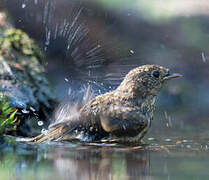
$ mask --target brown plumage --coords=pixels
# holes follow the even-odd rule
[[[55,141],[71,141],[76,139],[82,141],[93,142],[114,141],[127,142],[140,141],[150,127],[153,116],[153,112],[155,108],[155,98],[164,83],[168,80],[174,78],[181,76],[178,74],[170,74],[168,69],[157,65],[145,65],[136,68],[130,71],[116,90],[97,96],[82,107],[79,112],[79,116],[67,122],[59,123],[51,127],[46,135],[39,135],[33,139],[34,142]]]

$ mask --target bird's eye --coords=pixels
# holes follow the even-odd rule
[[[159,78],[160,75],[159,71],[153,71],[152,74],[155,78]]]

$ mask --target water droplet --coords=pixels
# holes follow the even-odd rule
[[[191,145],[186,145],[186,148],[191,148]]]
[[[130,53],[132,54],[136,53],[132,50],[130,50]]]
[[[166,111],[164,112],[165,118],[165,119],[167,122],[166,123],[166,127],[171,128],[172,128],[172,123],[170,115],[169,117]]]
[[[30,112],[25,109],[24,110],[23,108],[22,113],[27,114]]]
[[[173,141],[169,138],[166,138],[165,140],[166,142],[170,142]]]
[[[151,138],[153,137],[147,139],[150,141],[156,140],[154,139],[156,138]]]
[[[36,111],[31,105],[30,110],[34,112]]]
[[[203,62],[205,63],[206,62],[206,58],[204,52],[201,53],[201,54]]]
[[[67,78],[63,79],[67,82],[69,82],[69,80]]]
[[[51,37],[51,31],[49,30],[48,29],[47,27],[45,31],[46,31],[45,41],[45,45],[44,49],[46,52],[50,43]]]
[[[70,87],[68,90],[68,95],[71,95],[72,91]]]
[[[43,124],[43,121],[38,121],[38,126],[43,126],[44,122]]]
[[[185,139],[181,141],[183,142],[184,143],[190,142],[189,141]]]
[[[22,8],[25,8],[26,6],[26,4],[24,2],[22,5]]]
[[[48,131],[49,130],[43,129],[41,131],[42,134],[46,135]]]

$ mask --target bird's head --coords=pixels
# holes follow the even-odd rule
[[[179,77],[181,77],[181,75],[176,73],[171,74],[169,70],[169,69],[166,68],[158,65],[143,65],[132,70],[127,74],[122,82],[118,88],[120,90],[125,91],[130,93],[134,93],[134,95],[144,98],[151,95],[155,97],[163,85],[167,80],[173,79]]]

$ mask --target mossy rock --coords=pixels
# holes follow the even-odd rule
[[[33,56],[37,57],[39,61],[43,60],[43,56],[40,50],[35,44],[33,40],[29,38],[27,34],[18,29],[10,28],[5,31],[2,38],[0,38],[0,45],[2,50],[11,50],[11,48],[14,49],[23,55],[28,56]],[[17,60],[19,60],[18,58]]]
[[[40,127],[38,128],[37,121],[43,120],[46,126],[49,124],[49,118],[52,111],[56,103],[56,98],[50,83],[46,77],[44,68],[43,63],[43,55],[40,50],[35,44],[33,40],[29,38],[27,34],[22,31],[18,29],[13,28],[9,28],[0,33],[0,91],[3,95],[8,97],[8,101],[10,102],[10,106],[18,109],[17,115],[21,122],[18,131],[22,135],[34,135],[40,133]],[[37,127],[31,128],[33,123]],[[30,129],[37,129],[34,131]]]

